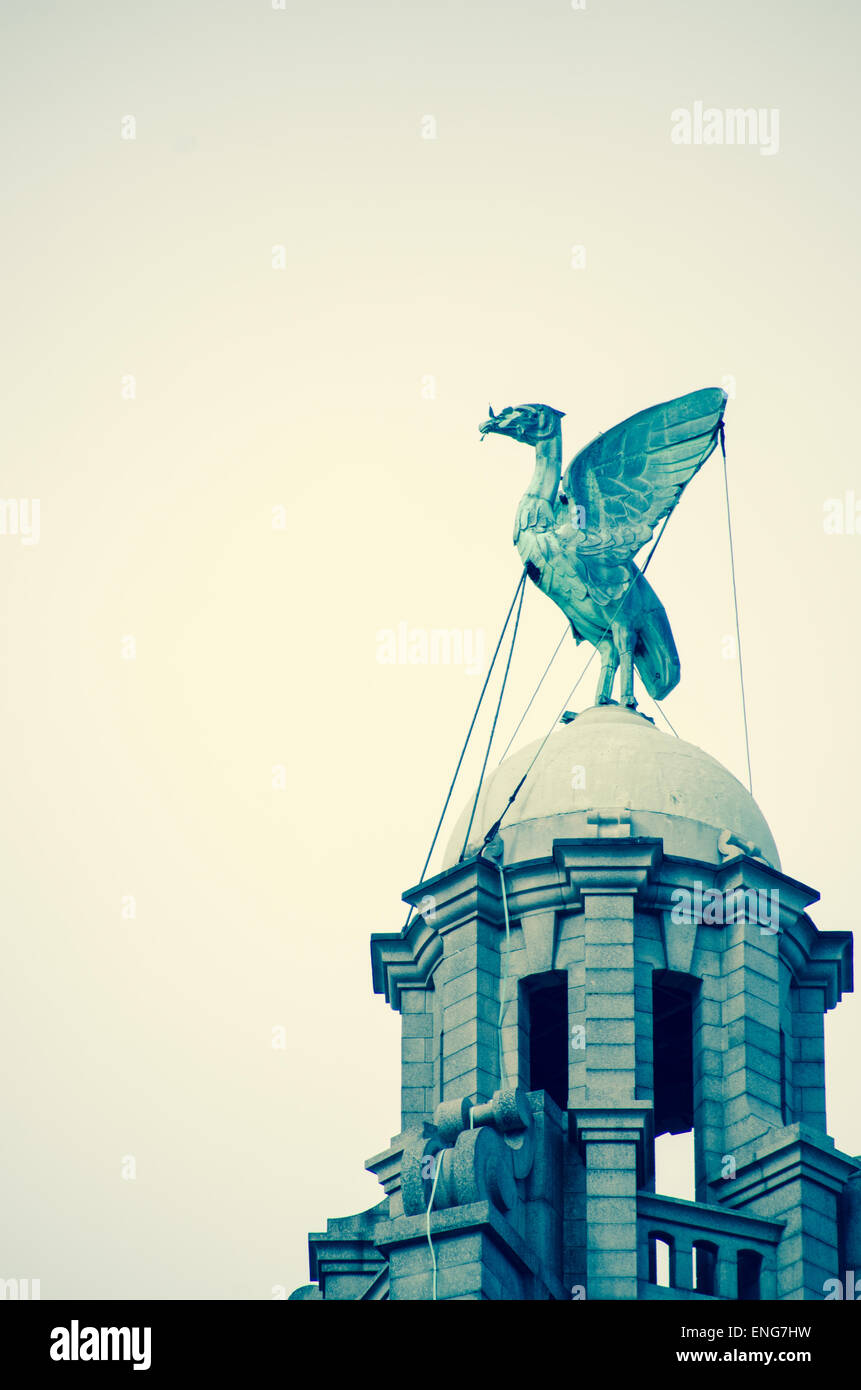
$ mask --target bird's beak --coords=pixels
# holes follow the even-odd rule
[[[479,426],[481,441],[488,433],[495,432],[497,416],[493,411],[492,406],[489,405],[489,418]]]

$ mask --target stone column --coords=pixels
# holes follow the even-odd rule
[[[724,986],[719,953],[704,948],[700,952],[701,987],[692,1000],[695,1179],[696,1201],[711,1201],[709,1185],[720,1182],[726,1146],[724,1126],[724,1055],[728,1040],[727,1032],[722,1025]]]
[[[642,1177],[644,1148],[651,1140],[651,1103],[643,1101],[625,1107],[585,1106],[573,1112],[574,1132],[584,1158],[585,1170],[586,1277],[588,1299],[636,1299],[638,1279],[637,1192]]]
[[[634,933],[634,890],[609,892],[599,888],[583,887],[582,892],[584,905],[586,1034],[585,1065],[587,1104],[628,1104],[636,1099]]]

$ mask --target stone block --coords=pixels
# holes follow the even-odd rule
[[[434,1021],[432,1016],[427,1014],[404,1016],[402,1020],[402,1038],[432,1038]]]
[[[445,1009],[474,993],[486,996],[496,1001],[498,1006],[498,979],[483,972],[476,974],[469,972],[465,972],[443,985],[440,992]]]
[[[590,1020],[607,1019],[633,1019],[634,1015],[630,996],[623,994],[600,994],[590,993],[588,1014]],[[651,1007],[647,1014],[639,1013],[638,1018],[651,1021]]]
[[[445,1031],[453,1030],[464,1023],[477,1019],[490,1023],[496,1023],[499,1010],[498,1002],[485,994],[473,993],[451,1004],[446,1003],[443,1010],[443,1027]],[[511,1003],[509,1009],[515,1006]]]
[[[445,1030],[443,1037],[444,1057],[453,1056],[464,1048],[477,1045],[478,1039],[478,1023],[475,1018],[456,1027]],[[485,1038],[485,1045],[499,1045],[496,1041],[496,1031],[494,1028],[492,1039]]]
[[[814,987],[804,987],[796,990],[797,1004],[797,1013],[811,1013],[815,1015],[823,1015],[825,1011],[825,995],[824,990]]]
[[[722,1008],[720,1001],[699,996],[694,998],[693,1011],[694,1027],[705,1025],[721,1026],[722,1022],[721,1014]]]
[[[633,927],[633,902],[630,895],[601,893],[587,893],[584,899],[584,918],[588,927],[593,921],[609,918],[619,918],[628,919]]]
[[[634,1044],[604,1045],[590,1041],[590,1023],[587,1027],[585,1056],[590,1082],[595,1071],[621,1071],[633,1073],[636,1062]]]
[[[778,1028],[780,1014],[774,1004],[767,1002],[752,994],[748,995],[743,990],[729,996],[723,1006],[723,1024],[728,1025],[734,1020],[740,1018],[751,1019],[771,1029]]]
[[[693,1069],[695,1080],[703,1076],[721,1076],[723,1072],[724,1053],[712,1049],[694,1050]]]
[[[709,1050],[719,1053],[723,1050],[726,1044],[726,1031],[720,1027],[704,1024],[698,1030],[695,1036],[696,1046],[700,1051]]]
[[[594,968],[589,972],[588,979],[587,1008],[591,1011],[594,1006],[588,1002],[596,996],[625,994],[629,998],[634,987],[633,978],[633,969],[613,968]]]
[[[401,1053],[402,1063],[419,1062],[425,1062],[428,1044],[428,1040],[422,1037],[418,1038],[403,1037],[401,1043]]]
[[[432,1276],[430,1271],[426,1274],[390,1278],[390,1301],[432,1301]]]
[[[588,1296],[590,1300],[630,1299],[637,1299],[637,1279],[635,1274],[628,1278],[591,1276],[588,1280]]]
[[[423,990],[409,988],[401,991],[400,1000],[401,1005],[400,1010],[401,1014],[422,1014],[426,1012],[427,992]]]
[[[780,1037],[778,1028],[765,1025],[754,1018],[742,1015],[727,1024],[725,1030],[729,1046],[740,1042],[753,1045],[779,1058],[780,1048]]]
[[[437,1277],[437,1295],[439,1299],[471,1297],[476,1298],[481,1295],[483,1285],[484,1273],[481,1261],[473,1261],[439,1269]]]
[[[625,945],[628,950],[632,952],[632,926],[630,922],[616,918],[594,920],[588,924],[587,933],[585,938],[587,949],[597,943],[605,943],[609,945]],[[626,956],[625,965],[634,958]]]
[[[586,954],[587,986],[590,982],[590,973],[593,978],[595,972],[603,973],[612,970],[624,971],[632,976],[630,988],[633,988],[634,955],[632,946],[596,944],[587,939]],[[592,983],[594,988],[594,977]]]
[[[792,1035],[796,1038],[811,1037],[819,1039],[824,1039],[824,1020],[823,1015],[817,1012],[808,1012],[806,1013],[795,1013],[792,1017]]]
[[[820,1061],[800,1061],[794,1063],[792,1067],[792,1081],[794,1087],[801,1088],[812,1087],[817,1089],[824,1086],[824,1063]]]
[[[425,1087],[403,1087],[401,1094],[401,1102],[403,1112],[423,1113],[425,1109]]]
[[[750,1098],[759,1098],[775,1108],[779,1105],[779,1085],[777,1081],[748,1068],[733,1072],[724,1078],[724,1095],[729,1102],[734,1097],[745,1095]]]
[[[633,1044],[635,1040],[634,1020],[630,1018],[596,1018],[590,1014],[587,1020],[586,1027],[587,1058],[591,1056],[596,1044]],[[603,1065],[600,1061],[596,1065]]]
[[[723,972],[722,963],[722,952],[699,944],[694,953],[692,972],[702,977],[709,977],[716,980],[720,978]],[[705,936],[705,930],[701,927],[698,934],[701,939]]]
[[[704,1101],[713,1101],[716,1107],[720,1106],[724,1099],[724,1085],[722,1076],[705,1074],[701,1077],[698,1087],[698,1095]],[[716,1116],[721,1113],[717,1107],[713,1112]]]
[[[443,980],[444,1002],[449,1003],[448,992],[451,986],[457,979],[466,974],[471,978],[483,974],[498,979],[500,962],[499,954],[488,947],[480,945],[457,952],[446,959],[438,969],[437,973]]]
[[[429,1063],[405,1063],[402,1069],[403,1095],[415,1088],[427,1088],[433,1086],[433,1066]]]
[[[438,1270],[459,1264],[480,1261],[483,1237],[477,1233],[462,1234],[454,1238],[432,1235],[433,1244]],[[397,1277],[431,1272],[431,1256],[427,1241],[423,1236],[418,1243],[393,1248],[390,1255],[390,1269],[392,1276]]]
[[[587,1225],[587,1249],[591,1252],[616,1251],[628,1253],[633,1261],[636,1262],[637,1234],[636,1221],[621,1221],[610,1224]]]
[[[594,1192],[591,1177],[587,1187],[587,1224],[590,1229],[597,1224],[623,1225],[627,1231],[630,1227],[630,1199],[623,1189],[611,1195],[596,1196]],[[606,1173],[599,1176],[606,1177]]]

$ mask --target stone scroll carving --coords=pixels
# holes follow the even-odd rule
[[[522,1089],[496,1091],[489,1102],[472,1107],[466,1098],[438,1104],[432,1124],[406,1142],[401,1163],[401,1187],[405,1215],[417,1215],[427,1212],[433,1192],[433,1210],[490,1200],[502,1213],[511,1210],[517,1199],[517,1181],[529,1176],[534,1158],[534,1121],[526,1094]]]

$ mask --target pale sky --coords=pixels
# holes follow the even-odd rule
[[[526,449],[477,436],[487,408],[538,400],[564,410],[565,460],[598,432],[641,408],[702,386],[728,384],[727,439],[755,793],[789,873],[822,893],[811,915],[822,930],[855,928],[859,753],[857,612],[861,532],[825,533],[826,502],[861,492],[852,413],[858,381],[858,7],[844,4],[590,0],[583,11],[562,0],[272,5],[270,0],[39,3],[3,6],[5,354],[4,499],[40,499],[39,544],[2,534],[4,793],[2,800],[3,1277],[40,1277],[43,1297],[266,1298],[307,1281],[307,1231],[377,1203],[383,1192],[362,1165],[399,1130],[399,1019],[371,989],[368,935],[400,928],[481,683],[461,666],[380,664],[377,635],[384,629],[458,629],[493,643],[519,574],[510,528],[531,468]],[[684,674],[664,707],[679,733],[746,777],[737,664],[723,655],[733,622],[722,476],[714,455],[684,497],[648,573],[672,620]],[[861,1153],[857,1068],[861,1005],[852,995],[827,1020],[829,1129],[842,1151]],[[563,627],[557,610],[530,589],[500,728],[503,747]],[[778,112],[779,148],[674,143],[672,112],[708,108]],[[516,744],[544,734],[588,654],[566,646]],[[451,826],[474,785],[474,758],[454,798]],[[594,698],[594,665],[574,700],[580,710]]]

